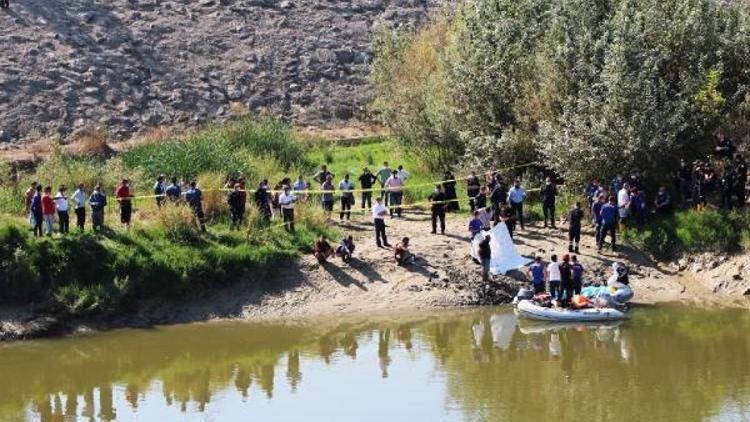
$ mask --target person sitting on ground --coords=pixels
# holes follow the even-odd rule
[[[483,228],[483,224],[480,218],[480,211],[478,210],[473,213],[474,217],[469,223],[468,229],[469,229],[471,240],[478,234],[482,232]]]
[[[482,279],[484,283],[488,282],[489,278],[491,262],[491,237],[488,233],[484,238],[479,244],[479,255],[480,261],[482,268]]]
[[[415,261],[415,257],[409,250],[409,237],[404,237],[397,245],[395,249],[395,258],[398,265],[402,266],[406,265]]]
[[[336,255],[340,257],[344,261],[342,262],[348,263],[351,259],[353,253],[355,249],[355,246],[353,240],[353,236],[350,235],[344,238],[343,238],[336,250]]]
[[[654,212],[658,214],[664,214],[668,213],[671,205],[671,198],[665,186],[661,186],[658,191],[654,203]]]
[[[334,251],[329,243],[322,234],[315,243],[313,247],[313,254],[320,264],[325,264],[328,258],[333,255]]]
[[[531,278],[534,294],[536,295],[545,293],[545,266],[540,256],[536,256],[532,264],[530,264],[527,270],[527,275]]]

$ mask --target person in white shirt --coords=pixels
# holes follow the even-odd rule
[[[281,210],[283,218],[283,222],[285,223],[285,228],[289,233],[294,233],[295,229],[294,224],[294,205],[297,200],[297,196],[291,192],[290,186],[285,185],[283,189],[285,191],[279,196],[278,200]]]
[[[397,171],[397,177],[403,182],[405,182],[408,177],[410,177],[410,172],[409,172],[405,170],[404,169],[402,165],[399,165]]]
[[[625,228],[625,225],[630,213],[630,187],[628,183],[624,183],[622,187],[617,194],[618,213],[620,220],[620,226],[621,230]]]
[[[395,212],[400,218],[402,215],[402,210],[400,206],[402,202],[403,192],[403,182],[397,175],[397,170],[394,170],[391,177],[385,182],[384,188],[388,191],[390,199],[390,215],[392,218]]]
[[[548,281],[550,294],[553,299],[559,299],[561,295],[561,274],[559,264],[557,261],[557,255],[552,254],[551,258],[551,262],[547,266],[545,271],[546,273],[546,277]]]
[[[86,208],[85,208],[87,196],[85,191],[84,184],[79,184],[77,190],[73,193],[72,199],[75,204],[74,208],[76,216],[76,226],[78,227],[79,231],[83,231],[84,229],[86,218]]]
[[[388,214],[388,210],[382,203],[381,198],[376,198],[375,201],[376,202],[372,209],[372,212],[374,221],[376,238],[376,243],[379,248],[384,246],[387,247],[392,246],[388,243],[385,230],[385,223],[384,219]]]
[[[66,190],[66,186],[60,186],[58,193],[53,198],[58,215],[58,220],[61,234],[69,233],[69,208],[68,199],[65,194]]]
[[[342,192],[341,197],[341,205],[340,220],[344,221],[343,220],[346,215],[346,220],[350,220],[351,214],[351,209],[354,204],[355,199],[352,190],[356,186],[349,180],[349,174],[347,173],[344,178],[339,184],[339,188]]]

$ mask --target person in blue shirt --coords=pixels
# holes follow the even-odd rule
[[[42,187],[40,183],[34,187],[35,190],[30,202],[30,211],[31,219],[33,223],[32,225],[35,238],[36,237],[41,237],[43,234],[43,219],[42,204],[41,200],[42,196]]]
[[[202,193],[200,189],[196,185],[196,181],[191,181],[189,185],[189,189],[185,192],[185,199],[187,203],[193,211],[197,218],[202,231],[206,232],[205,220],[205,216],[204,212],[202,208]]]
[[[580,295],[582,290],[583,280],[584,267],[578,262],[576,254],[571,257],[572,263],[571,263],[573,275],[573,291],[575,295]]]
[[[165,196],[165,188],[164,181],[165,177],[163,175],[159,175],[156,180],[153,190],[156,197],[156,203],[157,207],[161,207],[161,206],[165,199],[164,194]]]
[[[478,210],[473,213],[474,217],[469,224],[469,231],[472,239],[483,230],[483,223],[479,217],[480,213]]]
[[[536,294],[540,294],[545,293],[545,266],[540,256],[537,256],[534,261],[529,267],[527,271],[530,278],[531,278],[534,292]]]
[[[616,229],[618,210],[615,197],[611,197],[608,203],[604,204],[600,212],[602,223],[602,227],[599,239],[598,247],[598,251],[601,251],[605,239],[608,233],[611,237],[611,249],[614,253],[616,249]]]
[[[621,190],[624,184],[624,181],[622,176],[621,175],[617,175],[610,183],[610,193],[611,191],[614,195],[615,194]]]
[[[523,231],[524,227],[523,206],[524,201],[527,195],[527,191],[522,187],[519,179],[515,180],[514,187],[509,190],[508,195],[509,202],[512,212],[519,223]]]
[[[632,213],[634,214],[634,218],[637,224],[641,226],[645,223],[646,213],[647,212],[646,205],[645,197],[643,191],[637,188],[634,188],[631,193],[631,197],[630,202]]]
[[[174,202],[179,201],[182,193],[181,188],[177,181],[176,177],[171,178],[171,184],[166,188],[165,192],[167,199]]]
[[[603,206],[606,202],[605,196],[601,193],[593,204],[591,208],[591,212],[593,217],[593,222],[595,226],[595,235],[596,243],[598,246],[601,233],[602,225],[601,210]]]

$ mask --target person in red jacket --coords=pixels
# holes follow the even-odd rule
[[[52,188],[48,185],[44,190],[41,200],[42,208],[42,213],[43,219],[45,223],[45,230],[47,235],[51,236],[53,232],[54,218],[56,211],[55,203],[51,195]]]
[[[132,211],[132,207],[131,196],[129,186],[129,182],[127,179],[123,179],[121,184],[117,188],[115,194],[116,199],[120,205],[121,219],[121,223],[125,225],[129,228],[131,220]]]

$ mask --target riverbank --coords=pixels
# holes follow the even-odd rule
[[[414,251],[419,258],[414,266],[398,267],[393,260],[391,250],[374,246],[369,218],[357,215],[351,223],[338,224],[338,230],[353,235],[357,244],[356,259],[347,265],[336,259],[322,267],[309,255],[250,271],[237,282],[187,301],[145,300],[126,314],[104,318],[71,318],[57,319],[25,309],[5,310],[0,315],[1,338],[8,340],[69,333],[84,333],[121,327],[145,327],[157,325],[224,320],[291,320],[359,314],[367,315],[398,311],[413,311],[508,303],[515,292],[525,282],[506,277],[496,277],[489,288],[481,283],[481,270],[470,258],[464,216],[449,216],[446,235],[430,235],[428,214],[408,214],[405,218],[389,220],[388,233],[393,244],[402,236],[410,237]],[[609,274],[612,261],[623,262],[631,267],[631,281],[636,293],[635,306],[647,306],[670,302],[683,302],[698,306],[718,306],[749,307],[741,291],[733,290],[713,291],[706,281],[730,280],[717,274],[742,258],[728,257],[715,269],[698,271],[696,266],[680,268],[678,264],[658,263],[638,250],[625,246],[617,253],[597,254],[590,232],[584,238],[579,259],[587,269],[587,279],[604,280]],[[516,243],[520,253],[527,256],[539,253],[546,257],[553,253],[564,254],[567,242],[565,229],[546,229],[534,224],[516,233]],[[736,283],[745,282],[729,277]]]

